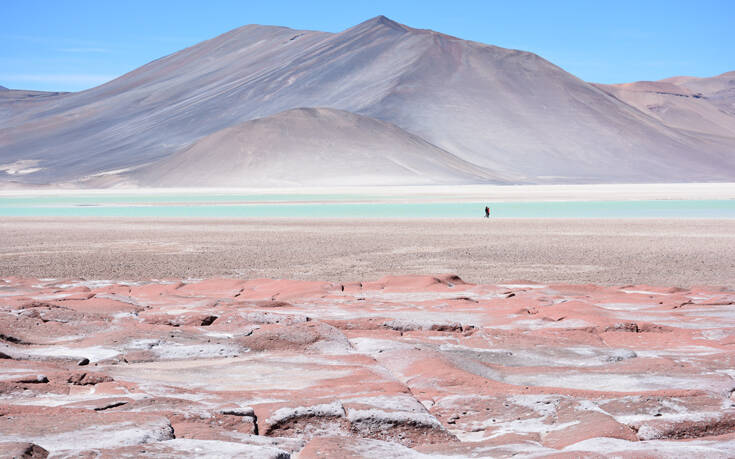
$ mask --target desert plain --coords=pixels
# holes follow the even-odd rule
[[[5,217],[0,228],[0,453],[20,457],[301,457],[731,457],[735,444],[735,311],[734,219],[383,219],[377,218],[277,219]]]
[[[490,45],[400,23],[380,15],[338,32],[249,24],[163,56],[126,73],[93,88],[74,92],[0,88],[0,457],[432,458],[445,457],[735,457],[735,72],[669,78],[612,85],[589,82],[532,52]],[[45,10],[15,12],[7,40],[42,44],[31,36]],[[192,9],[175,5],[156,26],[155,36],[190,34],[175,15]],[[131,49],[147,35],[140,24],[160,2],[148,2],[119,48]],[[68,55],[49,60],[41,80],[58,77],[64,61],[85,78],[82,62]],[[61,49],[64,38],[48,39],[58,51],[104,56],[117,46]],[[641,13],[648,36],[657,17],[671,30],[670,16]],[[84,31],[102,7],[73,13]],[[607,36],[631,49],[617,25]],[[51,8],[49,24],[64,22],[62,11]],[[708,44],[707,52],[684,55],[721,60]],[[611,17],[592,9],[588,25]],[[559,4],[544,24],[564,15]],[[170,34],[159,28],[164,21],[178,25]],[[486,202],[494,218],[481,218]],[[512,15],[527,23],[526,11]],[[497,4],[487,14],[499,19]],[[605,61],[596,48],[593,61]]]
[[[522,279],[544,282],[587,283],[618,286],[635,282],[663,286],[719,285],[732,287],[735,268],[735,219],[438,219],[288,219],[191,219],[32,217],[7,217],[0,221],[0,272],[4,275],[60,279],[78,277],[93,280],[109,279],[140,281],[153,279],[264,278],[343,282],[374,280],[385,275],[454,273],[472,283],[494,283]]]

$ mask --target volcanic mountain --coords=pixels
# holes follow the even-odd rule
[[[136,182],[144,185],[175,186],[183,183],[203,187],[216,182],[219,186],[235,187],[245,182],[252,186],[331,185],[351,185],[355,183],[396,185],[434,183],[451,184],[499,182],[500,178],[479,167],[460,159],[389,123],[335,109],[302,108],[294,109],[272,116],[245,122],[222,130],[201,139],[188,148],[161,160],[148,167],[135,170],[130,174]]]
[[[263,184],[339,183],[348,176],[350,184],[519,182],[556,183],[686,181],[734,180],[735,176],[735,133],[730,129],[732,113],[727,111],[728,80],[707,86],[712,99],[696,86],[705,84],[697,80],[672,83],[702,97],[689,97],[706,119],[694,130],[683,120],[664,117],[608,87],[586,83],[535,54],[467,41],[428,30],[414,29],[379,16],[337,34],[296,30],[280,27],[248,25],[157,60],[96,88],[81,92],[30,97],[0,97],[0,166],[31,161],[23,174],[6,175],[3,179],[29,184],[69,182],[98,186],[123,182],[151,186],[247,186]],[[350,167],[350,162],[371,163],[375,168]],[[319,106],[317,111],[291,110]],[[316,176],[298,172],[320,170]]]

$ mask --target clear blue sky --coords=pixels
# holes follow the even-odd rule
[[[658,79],[678,75],[711,76],[735,69],[735,0],[661,1],[525,1],[401,0],[343,1],[270,1],[178,0],[75,1],[1,0],[0,5],[0,85],[13,88],[73,91],[95,86],[155,59],[245,24],[255,23],[337,32],[380,14],[412,27],[432,29],[471,40],[534,52],[587,81],[609,83]]]

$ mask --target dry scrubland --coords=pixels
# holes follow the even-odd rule
[[[109,279],[198,278],[225,277],[327,280],[338,282],[376,279],[385,274],[456,273],[467,281],[489,283],[520,279],[547,282],[614,284],[643,283],[668,286],[688,286],[701,284],[733,286],[735,275],[735,220],[480,220],[379,220],[375,219],[353,220],[148,220],[33,218],[4,218],[0,223],[0,276]]]

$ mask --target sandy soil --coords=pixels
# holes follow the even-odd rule
[[[735,220],[422,220],[175,220],[155,221],[147,220],[32,218],[5,218],[0,223],[0,275],[61,278],[122,279],[237,277],[251,278],[328,279],[341,282],[376,279],[386,274],[418,274],[452,272],[471,282],[494,283],[524,278],[540,282],[587,283],[618,285],[641,283],[670,286],[735,285]]]

